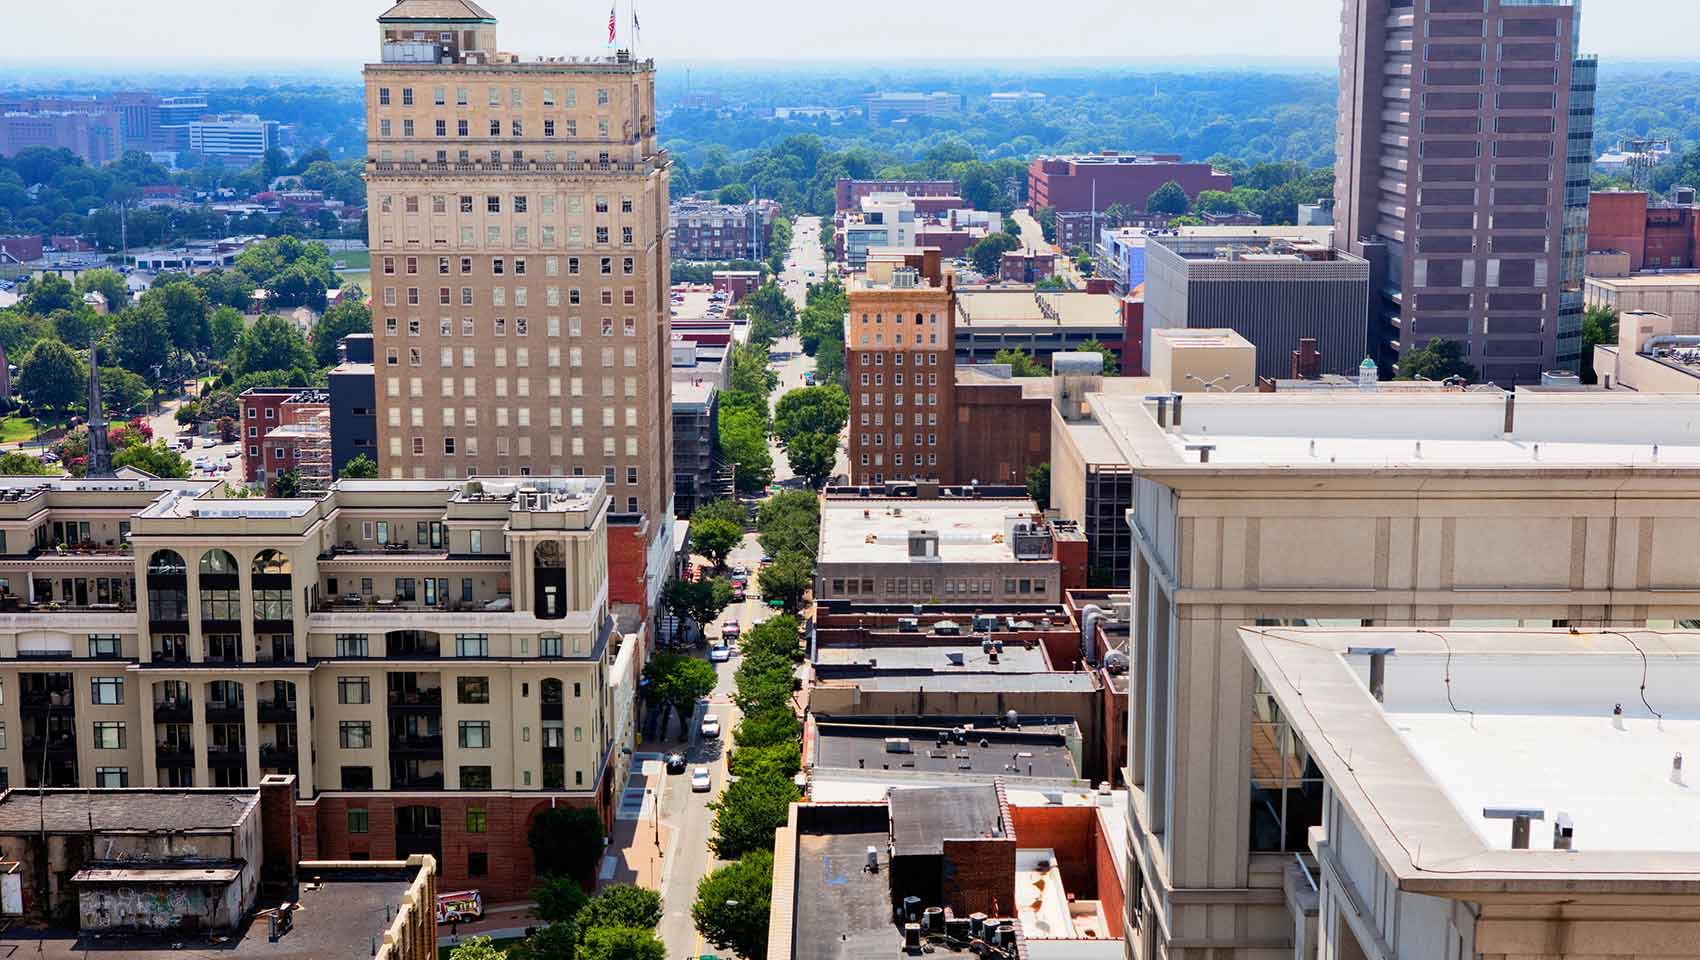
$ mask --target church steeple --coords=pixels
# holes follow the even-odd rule
[[[98,368],[98,347],[91,346],[89,353],[88,416],[88,439],[85,478],[108,478],[114,476],[108,444],[108,432],[103,410]]]

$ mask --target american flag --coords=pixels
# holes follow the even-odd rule
[[[608,44],[614,44],[616,37],[616,19],[615,8],[611,5],[610,14],[608,20]]]

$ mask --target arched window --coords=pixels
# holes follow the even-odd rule
[[[234,575],[238,573],[237,562],[232,554],[222,549],[213,549],[202,555],[199,562],[199,574],[204,575]]]
[[[288,557],[279,551],[269,549],[256,554],[252,566],[252,572],[256,574],[263,574],[286,575],[292,572],[291,562]]]
[[[168,549],[161,549],[150,556],[148,567],[148,575],[177,576],[186,576],[187,565],[182,556],[176,552]]]

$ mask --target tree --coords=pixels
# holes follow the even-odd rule
[[[775,562],[762,568],[757,576],[762,597],[782,600],[786,611],[793,611],[799,607],[812,584],[813,576],[813,565],[811,557],[797,552],[787,552],[776,558]]]
[[[504,952],[496,947],[489,936],[474,936],[451,948],[448,960],[504,960]]]
[[[988,277],[994,277],[998,275],[1003,254],[1019,247],[1019,242],[1008,234],[1000,232],[990,234],[972,246],[968,253],[969,259],[979,273]]]
[[[311,369],[314,365],[314,357],[301,333],[292,321],[276,315],[268,314],[260,318],[241,334],[230,358],[230,365],[237,375],[269,370]]]
[[[37,457],[18,451],[11,451],[0,456],[0,476],[46,476],[57,474],[57,470],[45,464]]]
[[[271,495],[278,498],[287,499],[298,497],[300,493],[300,484],[301,478],[298,470],[291,469],[279,472],[272,482]]]
[[[159,379],[155,367],[163,368],[169,362],[172,346],[171,329],[164,312],[156,300],[128,307],[118,313],[103,345],[103,355],[111,357],[120,366],[153,383]]]
[[[709,520],[723,520],[741,529],[748,517],[748,511],[742,503],[734,499],[722,499],[708,502],[698,507],[689,520],[692,525]]]
[[[100,368],[103,403],[107,411],[125,414],[136,413],[145,409],[149,398],[148,384],[142,377],[121,368],[104,366]]]
[[[151,444],[138,443],[118,451],[112,456],[113,468],[128,466],[144,471],[156,477],[165,478],[186,479],[190,473],[190,463],[177,451],[167,447],[162,440]]]
[[[657,654],[645,667],[643,675],[649,689],[649,695],[657,702],[671,708],[679,714],[682,724],[686,723],[697,702],[712,692],[717,682],[717,675],[713,666],[708,661],[674,654]],[[662,715],[662,736],[666,731],[666,713]]]
[[[529,892],[531,897],[537,904],[536,915],[549,924],[564,923],[573,923],[590,899],[576,878],[566,874],[552,874],[540,877],[536,885]]]
[[[556,922],[539,927],[523,941],[508,948],[507,960],[574,960],[577,950],[578,931],[575,922]]]
[[[1049,243],[1056,243],[1056,209],[1052,206],[1046,205],[1040,207],[1034,214],[1034,218],[1039,225],[1044,239]]]
[[[67,410],[82,398],[87,378],[87,370],[84,361],[64,343],[57,340],[44,340],[34,346],[19,365],[18,390],[23,399],[33,406],[53,410]]]
[[[1015,377],[1040,377],[1048,375],[1048,371],[1028,354],[1016,348],[1006,348],[998,351],[994,356],[994,363],[1011,365],[1011,375]]]
[[[1233,213],[1241,211],[1241,206],[1231,194],[1225,191],[1205,190],[1199,192],[1193,207],[1194,212],[1201,216],[1208,213]]]
[[[771,709],[742,717],[735,730],[735,741],[739,752],[748,749],[758,750],[780,745],[796,743],[801,733],[801,725],[792,709],[787,705],[781,709]]]
[[[801,741],[795,738],[790,741],[759,747],[740,746],[729,755],[729,772],[737,777],[775,777],[785,779],[793,778],[801,769]],[[777,719],[789,711],[776,711],[769,714]],[[792,717],[793,725],[800,735],[800,726]],[[743,730],[743,722],[738,728]]]
[[[771,851],[774,831],[786,823],[790,804],[800,797],[795,785],[788,780],[770,777],[738,779],[730,783],[722,795],[707,805],[715,811],[713,836],[709,845],[720,859],[736,859],[754,851]]]
[[[819,490],[833,474],[836,466],[839,443],[837,435],[808,432],[794,437],[786,447],[786,457],[794,475],[804,480],[811,489]]]
[[[1171,180],[1158,187],[1147,199],[1146,212],[1183,215],[1188,213],[1191,203],[1184,189],[1175,181]]]
[[[750,343],[759,345],[764,349],[778,338],[792,335],[796,332],[797,316],[795,305],[774,280],[770,280],[745,296],[736,308],[751,322]]]
[[[818,553],[820,519],[819,501],[815,494],[805,491],[784,491],[770,498],[762,504],[758,512],[757,525],[761,545],[769,555],[777,557],[787,553],[796,553],[812,558]]]
[[[849,396],[835,383],[794,389],[781,397],[775,406],[773,431],[782,444],[788,444],[795,438],[806,433],[825,435],[835,439],[848,422],[850,410]]]
[[[347,462],[339,473],[339,477],[343,479],[374,479],[378,477],[378,465],[367,454],[360,454]]]
[[[538,876],[563,875],[583,883],[590,878],[604,851],[604,827],[600,816],[594,808],[560,806],[541,811],[534,818],[527,837],[534,860],[534,871]]]
[[[605,888],[592,898],[578,914],[577,923],[582,932],[601,927],[619,927],[643,929],[655,929],[663,917],[661,895],[655,891],[626,884],[617,884]]]
[[[1050,504],[1050,490],[1051,468],[1050,463],[1043,463],[1031,468],[1027,471],[1026,483],[1027,491],[1041,509],[1048,508]]]
[[[578,960],[666,960],[666,947],[655,935],[652,929],[617,926],[601,926],[583,932],[577,956]]]
[[[692,916],[696,928],[706,940],[746,958],[766,957],[772,892],[773,855],[770,850],[755,850],[736,862],[716,870],[699,881]],[[817,931],[818,935],[831,935],[825,931]]]
[[[1580,373],[1584,383],[1593,384],[1599,381],[1594,365],[1595,347],[1604,344],[1615,345],[1618,341],[1618,316],[1613,308],[1601,306],[1585,307],[1582,328],[1583,344]]]
[[[29,280],[20,303],[25,312],[38,316],[45,317],[58,310],[73,309],[82,302],[70,282],[56,274],[46,273]]]
[[[1103,358],[1103,376],[1119,376],[1119,364],[1115,352],[1096,338],[1092,338],[1080,345],[1079,352],[1094,352],[1100,354]]]
[[[671,579],[664,585],[661,604],[680,618],[706,625],[718,617],[732,601],[734,591],[729,583],[722,579],[704,580],[691,580]]]
[[[98,292],[103,296],[110,312],[116,312],[129,304],[130,298],[128,284],[122,274],[110,268],[101,268],[82,272],[77,278],[75,290],[79,296],[92,292]]]
[[[171,345],[182,351],[190,353],[206,349],[210,342],[209,319],[211,309],[204,292],[188,281],[180,281],[161,286],[155,285],[143,297],[144,302],[156,303],[164,315],[170,331]]]
[[[749,189],[741,184],[731,184],[720,189],[717,196],[717,203],[729,205],[745,204],[750,202],[752,198]]]
[[[1406,380],[1423,379],[1438,381],[1460,376],[1467,381],[1474,381],[1479,376],[1476,368],[1467,362],[1464,344],[1442,338],[1436,338],[1429,341],[1423,348],[1409,350],[1400,358],[1398,379]]]
[[[767,445],[766,421],[753,411],[746,409],[727,410],[722,408],[719,423],[719,438],[722,449],[736,465],[736,487],[742,493],[753,493],[763,491],[773,479],[772,457]]]
[[[221,305],[214,310],[209,320],[210,350],[213,357],[221,359],[228,357],[240,338],[245,326],[241,312],[235,308],[227,305]]]
[[[112,322],[109,316],[100,315],[86,305],[79,305],[77,309],[56,311],[50,318],[58,337],[72,347],[83,349],[100,340],[109,330]]]
[[[826,339],[820,343],[815,356],[816,362],[816,382],[829,383],[842,383],[845,369],[843,344],[841,339]]]
[[[698,520],[694,516],[688,529],[693,551],[709,559],[717,570],[724,567],[727,556],[742,541],[743,531],[741,526],[726,520],[709,517]]]
[[[800,663],[805,653],[801,645],[802,629],[800,621],[793,615],[780,615],[757,624],[744,636],[742,646],[747,655],[771,655]]]
[[[370,309],[360,300],[346,299],[327,310],[314,328],[312,336],[312,348],[319,367],[331,367],[337,363],[338,347],[343,337],[356,333],[369,333],[373,329]]]
[[[767,349],[751,344],[739,344],[733,348],[731,355],[731,370],[729,378],[729,393],[751,393],[761,397],[764,410],[766,399],[778,385],[779,379],[777,372],[770,367]]]

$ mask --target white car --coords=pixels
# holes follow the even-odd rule
[[[712,781],[708,766],[698,766],[692,769],[690,777],[691,791],[696,792],[707,792],[711,789]]]
[[[723,644],[718,644],[710,648],[709,659],[713,662],[728,662],[730,658],[730,648]]]
[[[216,447],[220,444],[218,438],[214,437],[208,437],[202,440],[202,448],[211,448]]]
[[[717,739],[720,735],[720,723],[717,716],[713,714],[708,714],[703,717],[700,728],[701,734],[704,739]]]

